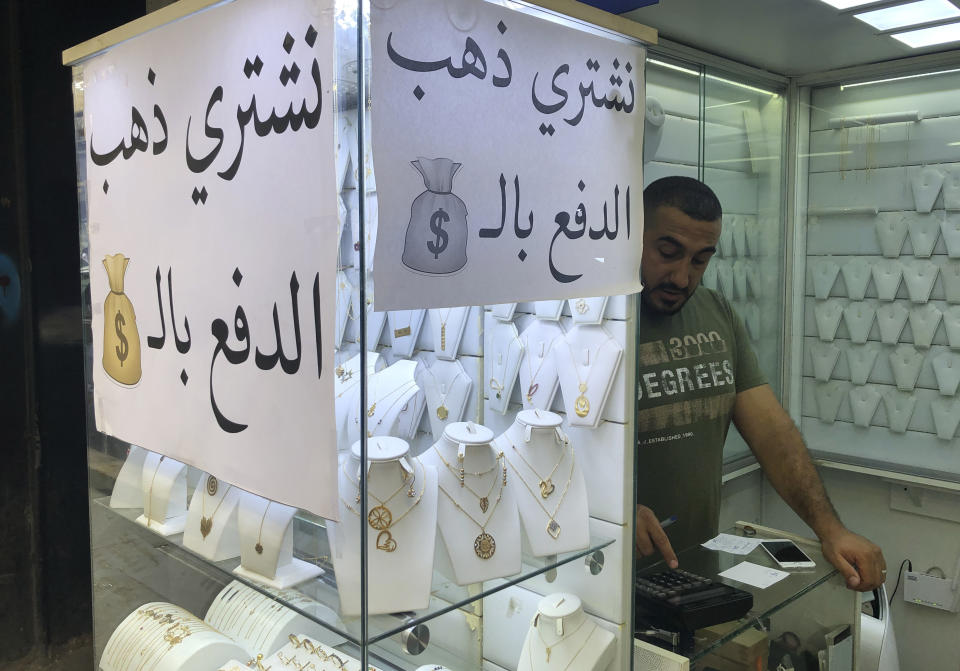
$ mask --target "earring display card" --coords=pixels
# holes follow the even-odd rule
[[[910,300],[915,303],[926,303],[930,296],[939,271],[938,266],[928,261],[914,261],[904,264],[903,273],[908,290]]]
[[[914,343],[917,347],[928,348],[931,346],[934,336],[939,326],[942,316],[942,312],[933,305],[929,303],[921,306],[915,306],[910,309],[909,318]]]
[[[878,308],[876,317],[880,332],[882,343],[894,345],[898,343],[901,335],[909,316],[909,311],[902,305],[898,303],[894,303],[881,306]]]
[[[850,385],[846,382],[842,381],[834,381],[823,383],[817,383],[815,389],[815,394],[818,410],[820,420],[825,423],[834,423],[836,419],[843,400],[846,395]]]
[[[844,320],[847,326],[851,341],[858,344],[863,344],[867,342],[871,330],[875,319],[876,309],[870,304],[859,302],[848,304],[844,309]]]
[[[812,270],[814,285],[815,295],[817,299],[824,300],[828,298],[834,285],[840,270],[840,266],[834,261],[830,257],[816,261],[813,265]]]
[[[908,229],[914,256],[918,258],[931,258],[939,236],[943,215],[941,211],[927,214],[915,214],[910,216],[908,220]]]
[[[915,396],[911,393],[901,391],[892,388],[888,389],[883,398],[888,424],[890,431],[897,433],[906,433],[915,408],[916,402]]]
[[[930,213],[944,183],[944,174],[934,167],[925,167],[911,177],[911,184],[914,197],[916,211],[922,213]]]
[[[844,264],[841,269],[848,298],[855,300],[862,300],[865,296],[867,288],[871,275],[871,270],[869,262],[863,257],[854,257]]]
[[[875,224],[875,228],[883,256],[887,258],[895,259],[899,257],[908,232],[906,222],[903,215],[898,212],[886,212],[878,215]]]
[[[879,353],[880,347],[874,343],[869,343],[862,346],[854,346],[846,349],[846,353],[850,376],[852,382],[857,385],[862,385],[866,384],[872,371]]]
[[[911,391],[915,388],[924,360],[924,354],[918,351],[909,345],[901,345],[889,354],[890,363],[893,371],[897,389],[904,391]]]
[[[810,351],[813,363],[814,374],[815,378],[819,381],[825,382],[829,381],[839,358],[840,352],[840,348],[832,343],[816,342],[812,344]]]
[[[956,434],[957,428],[960,423],[960,399],[936,399],[931,402],[931,409],[938,438],[942,440],[951,441]]]
[[[956,393],[958,386],[960,386],[960,356],[954,353],[948,352],[944,352],[933,359],[932,364],[935,376],[937,380],[939,390],[941,395],[952,396]]]
[[[960,258],[960,213],[946,213],[942,221],[940,222],[941,230],[947,252],[948,258]]]
[[[960,306],[951,306],[944,311],[942,316],[945,328],[948,344],[951,349],[960,349]]]
[[[960,260],[950,260],[942,264],[941,269],[941,274],[946,301],[951,304],[960,304]]]
[[[903,271],[903,267],[900,262],[895,260],[886,259],[879,261],[873,265],[872,272],[875,286],[877,290],[878,296],[881,301],[891,301],[895,300],[901,281]]]
[[[818,332],[818,336],[821,341],[830,342],[834,340],[838,328],[843,315],[843,301],[835,299],[831,299],[824,302],[817,304],[815,308],[815,314]]]
[[[871,385],[857,386],[849,390],[849,400],[853,417],[854,425],[865,428],[870,426],[877,409],[881,400],[882,396],[875,386]]]

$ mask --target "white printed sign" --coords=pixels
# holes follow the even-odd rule
[[[332,3],[239,0],[199,13],[131,39],[83,64],[95,413],[98,430],[193,465],[249,491],[335,519],[337,514],[333,376],[336,253],[337,197],[334,173]]]
[[[371,7],[372,75],[372,150],[379,202],[379,224],[374,266],[377,310],[435,307],[631,293],[640,290],[639,271],[642,243],[642,141],[644,110],[644,49],[635,43],[574,29],[497,4],[476,0],[374,0]]]

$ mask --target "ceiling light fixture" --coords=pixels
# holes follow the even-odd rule
[[[891,36],[914,49],[960,41],[960,21],[949,24],[892,34]]]
[[[960,72],[960,69],[949,69],[940,71],[919,73],[916,74],[866,81],[840,85],[840,91],[850,88],[905,80]]]
[[[844,10],[864,5],[873,4],[878,0],[822,0],[823,2],[839,10]]]
[[[880,31],[884,31],[943,20],[960,16],[960,9],[948,0],[921,0],[906,4],[855,14],[854,17]]]

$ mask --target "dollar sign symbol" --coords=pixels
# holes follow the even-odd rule
[[[440,207],[431,217],[429,226],[431,231],[436,235],[436,241],[427,241],[427,245],[428,251],[434,254],[434,258],[438,259],[439,255],[447,248],[449,237],[447,232],[442,228],[442,224],[450,220],[449,215]]]
[[[126,323],[124,318],[120,311],[117,311],[115,318],[115,329],[121,345],[115,347],[117,356],[120,362],[121,368],[129,353],[129,344],[123,332],[122,328]]]

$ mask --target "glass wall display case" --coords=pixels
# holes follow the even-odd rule
[[[635,295],[553,295],[533,302],[526,286],[498,294],[517,302],[476,305],[413,299],[396,309],[381,310],[374,295],[394,288],[374,279],[382,262],[376,247],[393,250],[387,218],[412,219],[426,199],[429,261],[458,245],[458,208],[468,177],[454,179],[460,163],[414,156],[403,164],[424,194],[404,210],[383,206],[396,178],[378,168],[389,156],[375,106],[414,105],[439,95],[436,72],[455,83],[481,81],[496,95],[523,71],[522,37],[537,45],[562,33],[606,54],[623,48],[629,57],[604,57],[611,87],[575,94],[589,112],[643,108],[643,49],[640,41],[524,4],[446,3],[438,19],[460,43],[456,57],[434,56],[382,27],[395,3],[301,3],[285,18],[272,3],[238,0],[187,14],[180,3],[72,52],[76,131],[89,421],[88,441],[96,658],[100,671],[199,669],[627,669],[631,662],[634,469]],[[607,197],[616,226],[639,222],[641,183],[623,179]],[[423,78],[399,100],[376,74],[383,59]],[[334,379],[314,397],[284,393],[276,380],[305,375]],[[274,433],[222,450],[223,433],[243,438],[263,412]],[[279,287],[259,266],[276,267],[306,257]],[[639,150],[643,119],[635,113],[619,122]],[[546,139],[580,122],[572,116],[535,134]],[[518,41],[480,53],[481,34]],[[309,131],[330,122],[330,155]],[[499,193],[521,199],[519,175],[513,193],[501,173]],[[470,205],[470,225],[496,227]],[[300,162],[308,142],[316,168],[314,176]],[[223,300],[207,324],[202,316],[211,297]],[[598,55],[565,68],[600,69]],[[314,433],[294,431],[284,417],[295,417]],[[229,377],[247,366],[261,378]],[[298,200],[320,193],[303,214]],[[269,286],[268,297],[251,293],[256,283]],[[515,238],[525,239],[521,212]],[[327,271],[332,292],[319,285]]]

